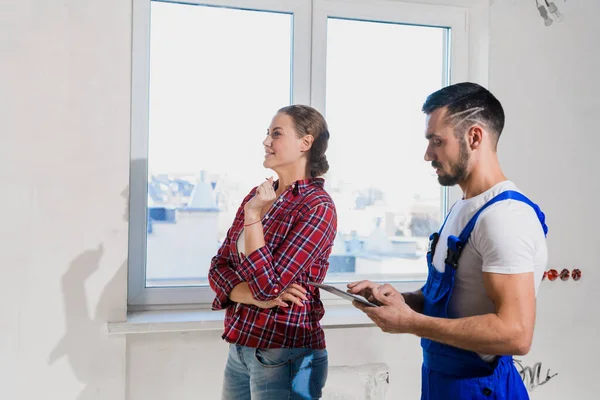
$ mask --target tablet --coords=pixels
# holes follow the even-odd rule
[[[308,282],[308,284],[316,287],[348,300],[353,301],[355,300],[363,304],[368,306],[377,307],[377,305],[370,302],[363,297],[358,295],[349,293],[330,285],[323,284],[312,282]]]

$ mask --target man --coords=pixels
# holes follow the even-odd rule
[[[420,337],[423,350],[422,381],[422,400],[457,399],[528,399],[528,395],[511,357],[528,353],[531,345],[535,321],[536,295],[547,263],[546,228],[542,211],[523,195],[503,174],[496,154],[497,144],[504,125],[504,112],[500,103],[488,90],[474,83],[461,83],[438,90],[427,98],[421,110],[427,115],[425,136],[428,141],[425,158],[436,169],[439,183],[444,186],[460,185],[464,197],[453,206],[439,232],[431,235],[427,257],[429,272],[426,284],[417,292],[401,294],[388,284],[381,286],[369,281],[354,282],[348,285],[350,292],[359,294],[381,306],[369,307],[355,301],[354,305],[366,313],[384,332],[414,334]]]

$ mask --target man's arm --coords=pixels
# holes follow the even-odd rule
[[[545,264],[543,252],[547,252],[544,233],[536,215],[528,205],[519,202],[511,204],[503,202],[504,206],[491,208],[480,218],[471,237],[475,248],[482,257],[483,282],[487,296],[493,302],[495,311],[484,315],[452,319],[428,317],[414,311],[399,292],[389,285],[384,285],[372,292],[382,307],[364,307],[356,301],[354,305],[364,311],[383,331],[397,333],[412,333],[422,337],[464,349],[486,354],[507,355],[525,355],[530,349],[534,330],[536,301],[533,271],[540,262]]]
[[[483,273],[484,286],[489,297],[495,305],[497,312],[478,316],[453,319],[434,318],[416,314],[414,318],[413,333],[419,336],[464,349],[485,354],[510,355],[523,355],[528,353],[532,342],[535,320],[535,312],[536,304],[533,273],[511,274],[505,274]]]
[[[424,305],[424,297],[421,290],[413,292],[406,292],[402,294],[407,305],[413,310],[418,313],[422,314]]]
[[[405,300],[406,294],[401,294],[389,284],[380,286],[367,281],[352,284],[351,291],[364,292],[364,288],[369,284],[373,299],[382,306],[370,307],[355,301],[353,305],[366,313],[385,333],[409,333],[463,349],[485,354],[508,355],[523,355],[529,352],[532,340],[535,321],[535,293],[532,273],[506,274],[484,273],[484,284],[488,295],[495,305],[497,312],[478,316],[452,319],[431,317],[423,315],[414,310]],[[420,298],[417,291],[411,301]]]

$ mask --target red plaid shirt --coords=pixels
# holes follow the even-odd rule
[[[213,305],[213,310],[226,309],[223,339],[230,343],[257,348],[291,348],[308,347],[316,349],[325,349],[324,334],[319,322],[324,314],[324,309],[317,289],[308,285],[308,281],[320,282],[324,280],[329,264],[328,260],[337,229],[337,216],[333,200],[323,188],[324,180],[319,177],[296,182],[279,197],[262,220],[266,244],[242,259],[237,248],[237,242],[244,225],[244,205],[255,195],[256,187],[244,199],[221,247],[212,261],[208,276],[209,282],[216,295]],[[233,288],[242,282],[247,282],[254,298],[262,301],[274,299],[291,284],[296,283],[307,289],[307,299],[302,308],[292,303],[288,308],[280,307],[262,309],[252,305],[239,304],[231,301],[229,295]]]

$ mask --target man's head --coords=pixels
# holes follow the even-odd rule
[[[488,152],[495,152],[499,138],[504,126],[505,117],[503,109],[500,103],[488,90],[477,84],[466,82],[446,87],[429,95],[422,107],[422,111],[427,115],[426,137],[429,142],[425,155],[425,160],[431,162],[437,173],[440,184],[446,186],[450,186],[465,180],[469,176],[473,163],[473,157],[475,152],[479,155]]]

